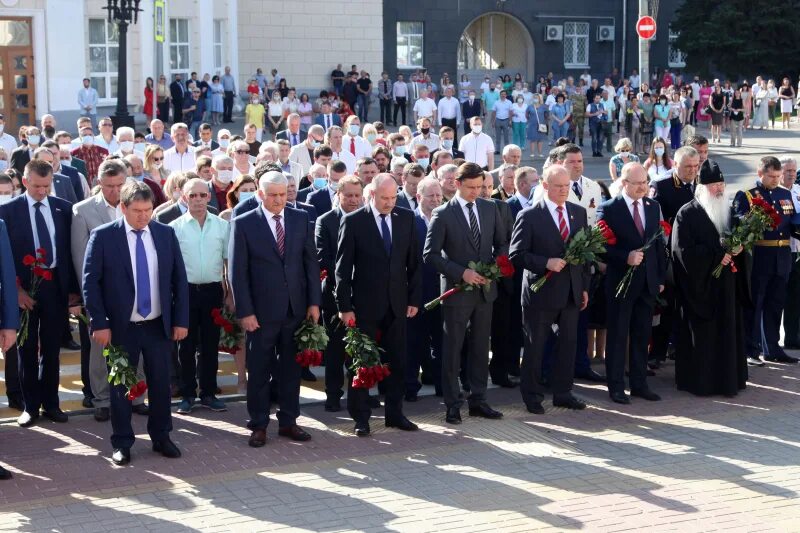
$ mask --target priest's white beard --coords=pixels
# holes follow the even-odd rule
[[[712,196],[706,186],[701,184],[697,184],[695,194],[698,201],[709,217],[721,236],[728,233],[730,225],[730,207],[725,197],[724,192],[718,197]]]

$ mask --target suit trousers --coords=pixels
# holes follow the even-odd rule
[[[234,98],[234,91],[225,91],[223,99],[223,121],[228,122],[232,121],[232,117]]]
[[[35,296],[36,304],[29,314],[28,337],[25,343],[18,350],[19,377],[26,411],[32,415],[38,415],[40,407],[46,410],[59,408],[58,394],[60,365],[59,356],[64,324],[64,312],[67,304],[66,295],[62,295],[56,282],[43,280]],[[57,274],[54,268],[52,277],[57,280]]]
[[[80,350],[81,356],[80,360],[81,368],[82,393],[84,397],[91,398],[94,396],[91,389],[90,370],[91,338],[88,327],[83,321],[79,320],[78,323],[79,335],[81,348]]]
[[[391,122],[392,104],[392,99],[379,98],[380,108],[380,121],[387,125]]]
[[[419,377],[421,367],[424,373],[430,368],[436,392],[441,394],[442,386],[441,382],[442,370],[442,320],[441,305],[437,307],[429,311],[420,308],[420,312],[413,318],[408,320],[408,340],[407,361],[405,383],[405,393],[413,395],[417,394],[421,388]]]
[[[89,383],[92,399],[92,403],[95,408],[110,407],[110,385],[108,381],[108,367],[107,362],[103,354],[104,347],[92,340],[89,344]],[[137,368],[137,378],[140,380],[145,379],[143,367],[143,358],[140,358]],[[134,406],[144,403],[144,396],[140,396],[133,401]],[[117,343],[112,339],[115,344]]]
[[[183,103],[178,103],[173,100],[173,123],[182,122],[183,118]]]
[[[127,353],[131,365],[138,366],[140,358],[143,359],[146,382],[148,387],[149,411],[147,430],[152,442],[158,442],[167,439],[172,428],[169,370],[169,360],[165,355],[173,344],[165,334],[163,320],[159,317],[151,320],[129,324],[121,339],[114,340],[114,344],[122,347]],[[131,403],[126,397],[127,390],[123,385],[112,386],[110,397],[112,432],[111,441],[113,448],[131,448],[136,438],[131,423]]]
[[[406,113],[407,101],[406,97],[396,97],[395,100],[393,116],[393,120],[392,121],[394,125],[397,125],[397,119],[398,111],[400,111],[402,115],[402,125],[406,125]]]
[[[517,348],[515,353],[511,335],[514,327],[511,321],[511,310],[514,304],[514,296],[501,286],[498,289],[498,297],[494,302],[491,329],[491,349],[492,355],[489,365],[489,373],[493,382],[503,381],[507,380],[512,368],[514,356],[519,360],[519,349]],[[507,281],[501,281],[499,285],[503,285]]]
[[[189,284],[189,324],[187,337],[179,343],[179,352],[181,376],[180,388],[182,397],[191,400],[195,399],[199,379],[200,399],[215,396],[217,387],[217,377],[219,353],[220,328],[213,323],[212,310],[223,306],[223,288],[221,282],[205,284]],[[195,356],[199,345],[199,352],[197,360]]]
[[[6,395],[9,399],[14,397],[22,399],[22,393],[19,375],[19,360],[18,347],[15,343],[10,349],[3,353],[4,359],[4,374],[6,390]]]
[[[385,420],[390,421],[395,420],[403,415],[403,398],[405,390],[406,360],[406,340],[407,320],[405,316],[397,316],[389,309],[385,315],[379,320],[363,315],[357,315],[359,329],[365,334],[374,339],[379,339],[378,344],[383,350],[381,357],[382,363],[389,365],[390,375],[382,380],[385,397]],[[353,372],[349,370],[347,407],[350,415],[356,422],[367,422],[372,414],[368,403],[369,397],[369,390],[364,388],[352,388]]]
[[[471,407],[485,402],[488,376],[488,356],[493,307],[491,302],[486,302],[481,299],[479,302],[458,306],[443,306],[442,311],[444,322],[442,380],[443,395],[446,406],[459,408],[463,404],[458,379],[461,366],[462,347],[466,341],[470,347],[467,356],[467,367],[470,392],[468,402]]]
[[[270,375],[274,377],[273,384],[277,386],[280,404],[277,416],[279,427],[289,427],[295,425],[299,412],[299,400],[301,368],[294,358],[297,352],[294,334],[305,316],[288,315],[283,321],[259,321],[260,328],[253,332],[246,334],[246,363],[248,372],[247,395],[247,407],[250,418],[246,427],[252,430],[265,429],[269,422],[270,400]]]
[[[665,306],[660,309],[659,324],[652,329],[652,340],[649,358],[659,361],[666,361],[670,338],[676,330],[676,318],[680,317],[677,307],[675,288],[672,284],[667,283],[660,297],[665,302]]]
[[[561,310],[541,310],[528,306],[523,306],[522,310],[524,325],[524,348],[520,378],[521,393],[524,403],[528,406],[543,402],[544,390],[542,384],[542,359],[545,346],[552,332],[552,324],[558,324],[559,331],[554,360],[552,364],[551,383],[554,399],[569,395],[572,389],[576,348],[576,332],[578,323],[579,309],[575,303],[571,301]]]
[[[325,372],[325,387],[326,397],[328,401],[334,404],[340,400],[343,395],[344,379],[344,360],[345,356],[344,347],[344,338],[345,328],[338,319],[338,312],[336,308],[324,308],[322,313],[323,319],[323,323],[329,337],[329,342],[324,352]]]
[[[629,346],[630,391],[639,391],[647,389],[647,352],[652,329],[652,320],[655,296],[649,293],[644,264],[633,276],[627,295],[620,298],[615,297],[616,286],[607,286],[607,307],[608,325],[605,366],[609,393],[624,392],[625,386],[625,359],[626,347]]]

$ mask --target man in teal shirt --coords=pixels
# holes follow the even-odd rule
[[[495,87],[495,82],[491,82],[489,86],[489,91],[483,93],[481,97],[482,100],[487,123],[492,124],[494,123],[494,105],[499,100],[500,94],[500,89]]]

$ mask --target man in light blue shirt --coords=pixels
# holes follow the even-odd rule
[[[227,410],[225,404],[216,397],[220,327],[215,321],[216,310],[220,310],[228,292],[225,277],[229,236],[228,222],[207,212],[210,195],[208,184],[200,178],[189,179],[182,188],[183,200],[188,207],[187,212],[169,224],[175,231],[183,257],[189,286],[189,335],[179,344],[179,356],[181,364],[180,391],[183,398],[177,410],[178,414],[188,414],[192,409],[196,398],[198,367],[201,406],[218,412]],[[199,366],[194,358],[199,344]]]
[[[499,99],[494,104],[492,111],[494,112],[492,121],[495,131],[495,154],[499,154],[499,149],[509,144],[509,134],[511,110],[513,105],[507,97],[507,92],[503,89],[499,94]]]
[[[90,118],[93,130],[96,129],[97,108],[98,100],[98,94],[95,88],[91,87],[89,78],[83,78],[83,87],[78,94],[78,103],[81,116],[86,116]]]
[[[234,98],[236,91],[236,82],[234,78],[231,74],[231,68],[228,66],[225,67],[225,74],[222,76],[221,81],[224,91],[223,112],[223,123],[233,123],[232,114]]]

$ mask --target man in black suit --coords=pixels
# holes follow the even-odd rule
[[[607,246],[606,288],[608,325],[606,356],[607,383],[611,399],[616,403],[629,404],[631,400],[625,392],[625,353],[629,345],[630,395],[653,401],[661,400],[659,396],[650,390],[647,384],[647,349],[651,334],[653,309],[656,297],[663,291],[666,269],[665,239],[658,237],[645,252],[640,249],[659,231],[661,214],[658,203],[645,197],[648,190],[646,170],[638,163],[627,163],[622,170],[622,194],[600,205],[597,212],[597,221],[604,220],[616,235],[617,244]],[[616,297],[616,288],[630,266],[636,267],[626,294]]]
[[[307,196],[307,202],[314,207],[318,215],[321,216],[332,210],[334,200],[337,192],[341,186],[340,181],[347,173],[347,169],[345,163],[337,160],[329,163],[327,167],[328,174],[327,185],[321,189],[314,191]]]
[[[460,158],[462,159],[465,157],[463,152],[456,149],[457,144],[455,142],[455,130],[448,126],[443,126],[439,131],[439,147],[431,152],[430,156],[432,161],[436,157],[435,154],[442,152],[450,153],[451,157],[450,163],[454,159]]]
[[[66,177],[71,185],[77,202],[82,201],[85,197],[82,179],[78,171],[70,166],[62,164],[61,159],[60,149],[58,145],[55,141],[49,140],[42,143],[41,148],[47,148],[53,155],[54,181],[56,175]]]
[[[434,211],[424,246],[424,260],[435,267],[441,275],[441,291],[449,290],[462,281],[474,286],[475,290],[458,292],[445,301],[442,308],[444,323],[442,383],[445,403],[447,407],[446,422],[456,424],[461,422],[460,407],[463,403],[458,384],[462,348],[469,323],[469,338],[465,340],[470,346],[468,361],[470,392],[468,400],[470,415],[494,419],[501,418],[503,414],[489,407],[485,395],[488,377],[488,358],[492,305],[497,296],[497,286],[467,266],[471,262],[493,263],[497,256],[507,253],[508,243],[499,211],[492,202],[479,197],[484,180],[483,169],[474,163],[463,163],[457,170],[457,191],[452,200]]]
[[[346,324],[353,319],[364,333],[376,339],[384,351],[381,356],[382,362],[389,365],[391,374],[383,380],[385,393],[385,425],[407,431],[413,431],[419,428],[404,416],[402,408],[405,384],[406,348],[406,319],[416,315],[421,305],[421,261],[413,212],[406,209],[396,209],[397,184],[390,174],[383,173],[373,178],[369,204],[345,216],[341,223],[336,265],[336,301],[341,322]],[[348,410],[355,423],[355,433],[359,436],[366,436],[370,434],[369,419],[372,413],[368,403],[368,389],[353,388],[351,379],[348,388]]]
[[[567,201],[570,190],[570,175],[563,166],[554,165],[545,170],[543,184],[545,195],[539,203],[521,213],[515,222],[510,248],[510,257],[518,269],[524,269],[522,288],[522,308],[525,345],[521,373],[521,392],[528,411],[535,414],[543,414],[542,357],[546,343],[552,331],[552,324],[558,325],[557,354],[552,365],[551,380],[554,406],[572,409],[585,409],[585,403],[571,394],[576,350],[579,312],[587,307],[590,276],[589,265],[569,265],[563,258],[568,240],[582,229],[588,228],[586,211],[583,207]],[[549,272],[551,276],[538,292],[531,291],[531,284]]]
[[[335,272],[339,230],[341,220],[345,215],[354,211],[363,205],[363,184],[356,176],[348,176],[340,180],[336,195],[338,205],[317,219],[315,230],[315,239],[318,259],[322,270],[328,274],[322,283],[322,316],[329,338],[329,343],[325,350],[325,389],[326,395],[325,410],[331,412],[341,411],[340,401],[343,394],[344,376],[344,329],[338,323],[338,313],[334,293],[336,285]]]
[[[197,148],[209,148],[212,152],[219,149],[219,143],[213,139],[213,128],[207,123],[201,123],[198,129],[200,138],[194,141],[193,146]]]
[[[286,140],[290,142],[291,148],[302,143],[307,139],[307,132],[303,131],[300,126],[301,119],[299,115],[294,112],[287,117],[287,129],[277,132],[276,136],[276,140]]]
[[[37,127],[33,126],[27,128],[25,133],[24,142],[9,154],[9,167],[15,169],[22,174],[27,164],[33,157],[34,152],[40,145],[42,138],[40,131]]]
[[[472,117],[482,117],[482,102],[480,98],[476,97],[475,91],[471,89],[468,94],[468,98],[462,104],[462,117],[464,128],[464,134],[466,135],[470,133],[471,129],[470,121]]]
[[[72,185],[70,178],[63,174],[57,173],[54,169],[53,176],[52,187],[54,195],[72,204],[77,203],[78,199],[75,194],[75,190]],[[56,161],[60,161],[59,156],[54,156],[52,151],[46,147],[40,147],[34,152],[33,159],[47,162],[53,168]]]
[[[184,85],[181,81],[181,74],[175,74],[174,80],[170,85],[170,94],[173,105],[173,123],[177,123],[182,122],[183,114],[183,104],[187,91]]]
[[[68,304],[79,302],[77,279],[72,266],[71,251],[71,227],[72,217],[71,204],[59,198],[48,195],[52,185],[52,167],[47,162],[34,159],[26,165],[22,180],[27,192],[0,207],[0,219],[6,221],[19,284],[18,293],[19,307],[29,312],[28,338],[19,348],[19,373],[25,408],[17,423],[23,427],[31,426],[39,417],[41,408],[46,417],[57,422],[66,422],[68,417],[59,407],[59,360],[60,344],[65,323],[64,318]],[[37,250],[43,251],[45,277],[40,284],[34,298],[29,294],[31,289],[31,266],[25,262],[25,256],[37,256]]]

